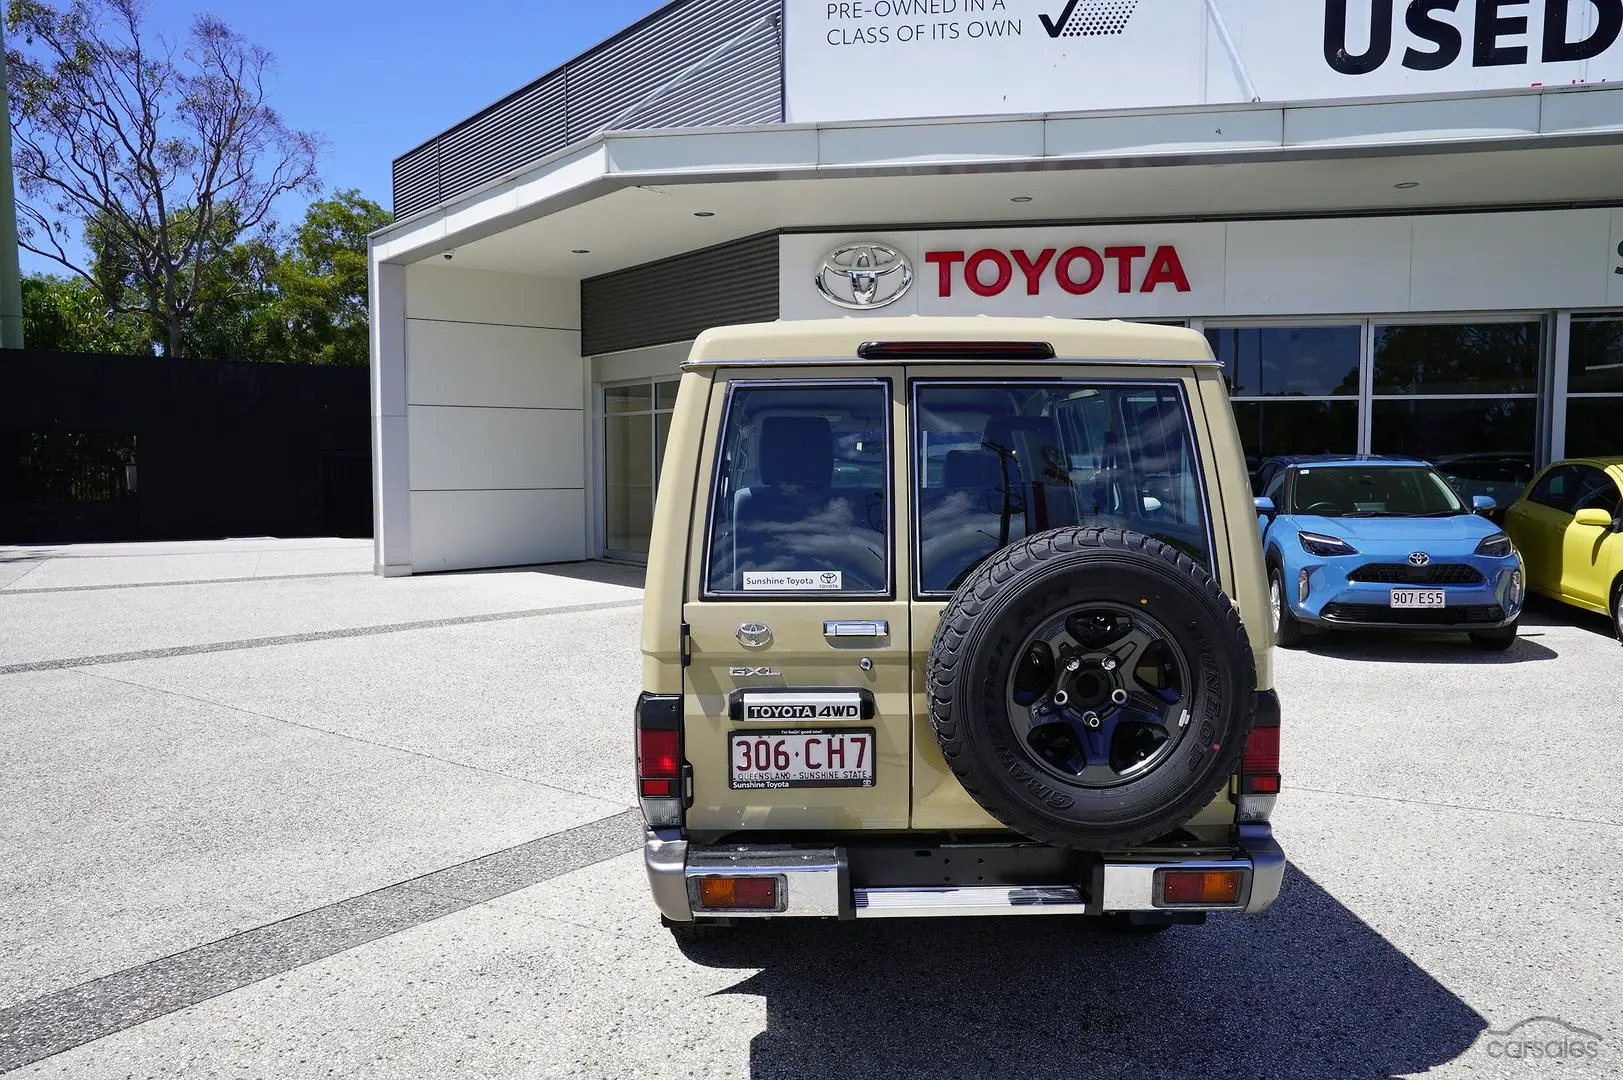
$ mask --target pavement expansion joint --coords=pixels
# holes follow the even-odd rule
[[[0,1073],[7,1072],[246,986],[533,885],[633,851],[643,839],[640,814],[628,810],[217,940],[0,1010]]]

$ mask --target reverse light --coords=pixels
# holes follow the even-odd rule
[[[782,880],[780,876],[750,876],[746,877],[706,876],[693,879],[693,898],[696,908],[710,910],[781,910]]]
[[[1503,532],[1498,532],[1485,538],[1480,542],[1475,550],[1476,555],[1488,557],[1507,557],[1513,553],[1514,549],[1510,536]]]
[[[1304,551],[1318,557],[1331,557],[1358,554],[1357,549],[1345,541],[1335,537],[1307,532],[1299,532],[1297,538]]]
[[[1161,877],[1161,899],[1164,905],[1215,905],[1234,904],[1239,902],[1242,872],[1234,870],[1224,871],[1166,871]]]

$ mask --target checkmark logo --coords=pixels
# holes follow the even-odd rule
[[[1068,0],[1064,8],[1057,18],[1051,20],[1047,14],[1039,14],[1039,18],[1050,38],[1059,38],[1063,29],[1068,22],[1077,5],[1078,0]]]

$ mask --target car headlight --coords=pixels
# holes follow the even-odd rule
[[[1307,532],[1299,532],[1298,537],[1300,545],[1308,554],[1320,557],[1340,556],[1357,554],[1357,550],[1345,541],[1335,537]]]
[[[1510,537],[1501,531],[1485,538],[1480,542],[1475,550],[1476,555],[1491,557],[1506,557],[1512,554],[1514,548]]]

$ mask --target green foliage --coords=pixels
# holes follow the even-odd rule
[[[24,278],[21,283],[25,343],[31,348],[54,351],[149,355],[153,352],[152,338],[139,317],[124,315],[110,315],[98,290],[83,279],[41,274]]]
[[[221,234],[219,252],[199,278],[196,309],[183,328],[182,355],[267,362],[364,365],[368,362],[367,235],[392,221],[391,213],[351,188],[310,203],[301,224],[289,234],[270,225],[244,233],[228,209],[218,215],[214,228]],[[113,313],[103,298],[139,289],[121,247],[93,221],[85,229],[92,282],[80,277],[34,276],[24,280],[25,337],[31,348],[152,355],[168,346],[163,327],[140,313]]]

